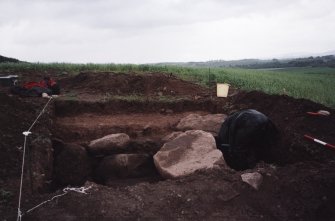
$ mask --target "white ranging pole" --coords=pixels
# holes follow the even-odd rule
[[[330,144],[325,142],[313,137],[308,135],[304,135],[304,136],[306,139],[311,140],[324,146],[335,151],[335,145]]]

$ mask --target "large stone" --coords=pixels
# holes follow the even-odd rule
[[[241,178],[243,182],[247,183],[255,189],[258,190],[263,180],[263,178],[261,174],[257,172],[252,172],[254,173],[245,173],[241,175]]]
[[[30,146],[27,149],[28,156],[27,161],[28,175],[30,180],[31,190],[34,192],[42,192],[46,191],[49,187],[50,181],[52,180],[53,166],[53,152],[52,143],[49,137],[41,135],[32,141]]]
[[[63,186],[68,185],[82,185],[90,174],[91,172],[91,162],[84,147],[74,144],[65,144],[61,151],[55,158],[55,179],[58,184]]]
[[[154,171],[154,167],[151,156],[147,154],[116,154],[114,155],[108,156],[103,159],[97,169],[96,174],[97,178],[104,182],[117,178],[130,178],[146,176],[147,175]]]
[[[126,134],[122,133],[118,133],[116,134],[112,134],[102,137],[102,138],[91,141],[88,147],[88,149],[91,153],[96,154],[110,154],[118,152],[124,149],[128,145],[130,141],[130,137]]]
[[[227,116],[224,114],[211,114],[203,116],[202,116],[198,114],[191,114],[181,119],[177,126],[177,129],[182,131],[191,130],[201,130],[212,133],[215,137],[219,132],[220,128]]]
[[[219,165],[225,165],[225,163],[221,151],[216,148],[215,140],[212,134],[210,133],[199,130],[193,130],[185,132],[174,139],[164,144],[162,148],[154,155],[154,162],[156,167],[161,175],[166,178],[176,178],[185,176],[193,173],[198,170],[202,170],[211,169]]]

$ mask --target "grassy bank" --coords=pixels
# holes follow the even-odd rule
[[[0,73],[10,73],[30,71],[34,71],[43,72],[49,70],[61,73],[75,74],[81,71],[104,71],[127,72],[163,72],[172,73],[184,79],[193,81],[205,85],[215,85],[216,82],[225,82],[242,89],[247,90],[260,90],[272,94],[285,94],[297,98],[306,98],[333,108],[335,108],[335,98],[334,94],[335,78],[335,68],[295,68],[267,70],[228,68],[190,68],[170,66],[137,65],[127,64],[123,65],[117,64],[80,64],[52,63],[48,64],[40,63],[0,63]]]

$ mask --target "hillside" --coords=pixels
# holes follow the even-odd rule
[[[21,62],[17,59],[5,57],[0,55],[0,63],[11,62],[12,62],[16,63]]]

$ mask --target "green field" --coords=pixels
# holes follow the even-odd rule
[[[52,70],[57,73],[62,74],[66,73],[71,74],[76,74],[82,71],[104,71],[127,72],[163,72],[172,73],[184,79],[193,81],[205,85],[213,85],[217,82],[222,83],[228,83],[235,87],[247,90],[260,90],[270,94],[285,94],[297,98],[306,98],[333,108],[335,108],[335,98],[334,94],[335,78],[335,68],[298,68],[276,69],[252,69],[230,68],[190,68],[174,66],[137,65],[127,64],[120,65],[118,64],[78,64],[56,63],[44,64],[46,63],[0,63],[0,73],[8,73],[15,74],[15,72],[35,71],[42,72],[48,70]]]
[[[178,73],[185,78],[194,79],[204,84],[208,84],[208,81],[225,82],[237,87],[248,91],[253,90],[258,90],[263,91],[269,94],[285,94],[297,98],[306,98],[333,108],[335,107],[335,98],[334,94],[335,78],[335,68],[297,68],[269,70],[246,69],[232,68],[219,68],[215,69],[210,69],[177,70],[173,73]]]

